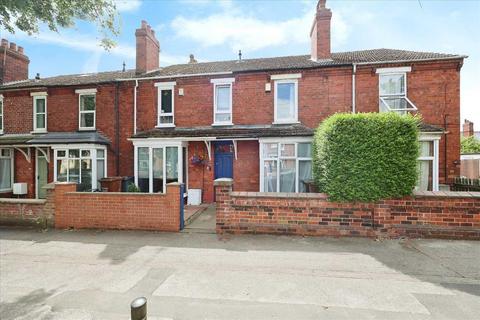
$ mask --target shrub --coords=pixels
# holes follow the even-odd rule
[[[140,192],[142,191],[133,183],[129,183],[127,187],[127,192],[133,193]]]
[[[415,186],[417,178],[418,136],[419,118],[409,115],[400,115],[389,111],[389,113],[335,114],[323,121],[317,129],[315,134],[313,146],[313,168],[315,182],[320,192],[326,193],[331,201],[358,201],[367,202],[374,201],[384,198],[399,197],[411,194]]]
[[[478,139],[474,136],[470,136],[468,137],[462,137],[461,142],[461,153],[464,154],[480,153],[480,140]]]

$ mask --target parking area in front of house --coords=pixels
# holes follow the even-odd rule
[[[196,233],[180,233],[72,231],[55,231],[41,232],[19,229],[0,229],[0,312],[2,319],[130,319],[129,303],[136,297],[145,296],[148,300],[148,319],[372,319],[476,319],[480,311],[480,242],[431,240],[395,240],[381,241],[347,238],[338,239],[266,236],[252,236],[218,237],[214,234]]]

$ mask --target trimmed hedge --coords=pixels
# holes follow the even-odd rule
[[[316,131],[313,144],[313,171],[315,182],[320,192],[326,193],[331,201],[356,201],[367,202],[374,201],[384,198],[401,197],[411,194],[416,184],[417,176],[417,160],[419,151],[418,138],[418,132],[419,118],[409,115],[401,115],[391,112],[386,113],[334,114],[321,123]]]

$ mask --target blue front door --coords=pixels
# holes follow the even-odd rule
[[[215,159],[214,170],[215,179],[222,178],[233,178],[233,145],[231,141],[223,141],[219,142],[215,142],[214,147],[215,147],[214,158]]]

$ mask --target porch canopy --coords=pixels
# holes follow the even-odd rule
[[[241,125],[219,126],[180,127],[168,128],[157,128],[139,133],[133,136],[131,140],[160,139],[183,141],[202,141],[206,144],[209,158],[211,158],[210,147],[212,141],[232,140],[234,146],[235,158],[237,158],[237,140],[256,140],[260,138],[271,137],[298,137],[313,136],[314,130],[301,124],[283,124],[281,125]]]

